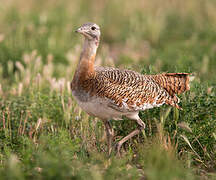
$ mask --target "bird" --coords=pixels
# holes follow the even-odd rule
[[[144,75],[134,71],[125,69],[121,69],[110,67],[105,67],[95,66],[95,61],[97,49],[99,45],[101,33],[100,28],[97,24],[89,22],[80,26],[75,32],[76,32],[84,36],[84,42],[79,61],[72,80],[71,85],[72,94],[80,108],[91,116],[99,118],[104,123],[107,141],[107,150],[109,155],[111,154],[113,147],[112,147],[114,135],[114,131],[109,120],[123,120],[123,117],[136,121],[138,126],[133,131],[116,143],[116,149],[118,154],[120,154],[121,147],[126,141],[142,132],[145,128],[145,124],[139,116],[139,112],[166,104],[181,109],[181,108],[178,104],[180,100],[177,95],[189,90],[190,88],[189,82],[190,78],[190,73],[164,73],[153,75]]]

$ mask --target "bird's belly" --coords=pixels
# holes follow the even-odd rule
[[[112,108],[108,106],[108,104],[109,102],[105,99],[97,97],[85,98],[89,100],[85,101],[83,101],[78,98],[79,97],[74,96],[78,104],[82,109],[83,110],[89,114],[89,115],[97,117],[104,120],[110,120],[108,119],[118,120],[122,120],[122,116],[125,114]]]

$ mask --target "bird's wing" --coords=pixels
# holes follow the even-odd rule
[[[128,70],[122,70],[114,68],[105,68],[99,67],[101,68],[96,68],[96,78],[97,82],[94,87],[96,95],[105,98],[110,101],[109,106],[119,111],[125,112],[132,111],[136,111],[143,110],[159,106],[168,102],[172,98],[166,89],[161,86],[153,79],[154,75],[142,75],[136,72]]]

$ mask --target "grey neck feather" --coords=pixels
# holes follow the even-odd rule
[[[80,60],[85,59],[89,59],[96,54],[97,48],[98,48],[99,40],[93,39],[94,40],[90,40],[86,38],[85,37],[83,49],[81,55]]]

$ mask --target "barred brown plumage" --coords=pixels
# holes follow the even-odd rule
[[[111,148],[113,136],[113,130],[109,122],[110,119],[121,120],[123,115],[130,119],[134,120],[138,123],[139,127],[127,136],[117,143],[118,154],[122,144],[130,138],[139,133],[141,129],[145,129],[145,123],[138,117],[138,112],[151,108],[160,106],[166,104],[179,108],[178,104],[179,100],[176,95],[184,92],[190,89],[189,84],[189,73],[168,73],[153,75],[142,75],[134,71],[107,67],[94,67],[94,62],[97,48],[99,44],[100,32],[99,26],[93,23],[86,23],[76,31],[83,34],[85,38],[83,50],[80,57],[79,63],[74,76],[72,83],[71,82],[72,94],[82,109],[92,116],[95,116],[103,120],[106,130],[108,142],[108,152],[111,153]]]

